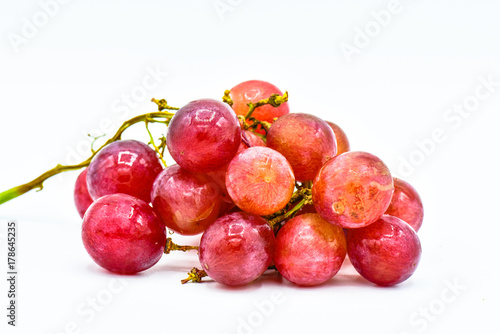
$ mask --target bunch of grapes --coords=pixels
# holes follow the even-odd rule
[[[205,275],[222,284],[234,286],[248,284],[270,269],[275,269],[288,280],[298,285],[311,286],[326,282],[338,273],[347,255],[359,274],[375,284],[388,286],[404,282],[416,270],[421,254],[421,247],[417,233],[423,219],[422,202],[416,190],[407,182],[393,177],[388,168],[378,157],[366,152],[351,152],[347,136],[338,125],[306,113],[290,113],[286,94],[268,82],[254,80],[244,82],[225,92],[223,100],[203,99],[190,102],[171,115],[166,134],[158,147],[152,142],[152,147],[136,140],[117,140],[106,145],[93,156],[90,163],[77,179],[74,193],[76,206],[83,219],[82,237],[85,248],[96,263],[106,269],[119,274],[133,274],[152,267],[164,254],[174,250],[198,249],[201,269],[193,268],[186,281],[198,281]],[[199,246],[178,246],[167,236],[166,229],[182,235],[202,234]],[[177,165],[162,166],[165,146]]]

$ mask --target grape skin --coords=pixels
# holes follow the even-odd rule
[[[165,225],[170,229],[184,235],[193,235],[201,233],[212,223],[217,219],[219,213],[220,203],[220,191],[214,180],[207,175],[199,173],[194,173],[184,169],[177,165],[173,165],[163,170],[158,176],[155,181],[152,188],[151,195],[152,205]]]
[[[287,160],[278,152],[266,147],[252,147],[245,150],[234,158],[229,165],[226,175],[226,184],[229,195],[235,204],[244,211],[263,216],[271,214],[284,208],[292,197],[295,185],[295,178],[291,167]]]
[[[296,216],[284,224],[276,236],[276,245],[273,259],[277,269],[286,279],[298,285],[307,286],[314,286],[324,283],[332,278],[339,271],[346,256],[346,242],[343,230],[339,227],[332,224],[323,219],[320,215],[312,213],[305,214]]]
[[[346,152],[350,151],[350,144],[346,134],[345,133],[341,127],[334,123],[329,121],[325,122],[331,127],[334,132],[336,141],[337,151],[336,155],[339,155]]]
[[[388,168],[378,157],[366,152],[347,152],[332,159],[325,164],[315,178],[312,189],[312,198],[316,211],[325,219],[344,228],[354,228],[366,226],[377,220],[386,210],[390,203],[394,189],[392,177]]]
[[[355,269],[366,279],[376,284],[384,286],[390,286],[398,284],[406,280],[415,272],[421,257],[421,245],[418,237],[414,229],[400,218],[388,215],[382,215],[377,221],[370,225],[359,229],[348,229],[346,233],[348,256]]]
[[[283,154],[290,163],[297,181],[301,182],[313,180],[317,173],[328,160],[336,155],[337,150],[334,132],[325,121],[313,115],[301,113],[291,113],[281,117],[275,121],[269,130],[267,138],[267,146]]]
[[[203,234],[200,242],[199,259],[202,266],[210,278],[222,284],[233,286],[244,285],[249,283],[261,276],[271,263],[275,240],[274,233],[266,220],[256,215],[243,212],[236,212],[217,219]]]
[[[394,193],[390,204],[385,213],[400,218],[406,222],[418,232],[422,224],[424,214],[422,200],[414,187],[407,182],[398,178],[394,178]]]
[[[150,194],[152,185],[156,177],[162,170],[162,166],[154,150],[147,145],[139,141],[133,140],[122,140],[111,143],[105,147],[96,154],[89,165],[86,179],[89,193],[94,200],[105,195],[117,193],[124,193],[139,198],[148,203],[150,202]]]
[[[83,218],[84,215],[89,206],[93,203],[93,200],[88,192],[86,176],[87,174],[87,169],[84,169],[79,175],[76,180],[74,190],[74,200],[76,208],[81,218]]]
[[[268,82],[259,80],[250,80],[241,83],[230,89],[230,96],[233,102],[232,108],[233,108],[237,115],[245,116],[247,113],[249,108],[247,104],[250,102],[255,103],[261,100],[269,98],[273,94],[283,95],[280,89]],[[265,121],[273,124],[274,119],[289,113],[289,107],[287,102],[286,102],[277,107],[274,107],[270,105],[266,105],[256,108],[253,113],[252,116],[261,121]]]
[[[84,216],[82,227],[82,238],[84,246],[88,253],[97,264],[110,271],[120,274],[133,274],[148,269],[158,262],[163,253],[166,241],[166,231],[164,226],[152,209],[146,202],[126,194],[110,194],[97,199],[88,209]]]
[[[167,134],[167,147],[173,159],[183,168],[195,172],[206,172],[215,170],[227,163],[233,158],[237,151],[241,141],[241,130],[238,118],[232,109],[226,103],[211,99],[200,99],[189,103],[178,110],[170,121]]]

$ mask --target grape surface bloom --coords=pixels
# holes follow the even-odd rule
[[[88,253],[97,264],[110,271],[121,274],[133,274],[148,269],[158,262],[163,254],[166,241],[166,231],[165,227],[148,204],[140,199],[124,194],[113,194],[104,196],[96,200],[88,209],[84,217],[82,227],[82,238],[84,246]]]

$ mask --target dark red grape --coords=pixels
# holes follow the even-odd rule
[[[150,194],[152,185],[156,177],[162,170],[162,166],[154,150],[144,143],[134,140],[122,140],[111,143],[98,152],[89,165],[87,175],[87,183],[89,193],[94,200],[105,195],[117,193],[124,193],[139,198],[148,203],[150,202]]]
[[[232,286],[243,285],[251,282],[258,278],[268,267],[271,263],[274,246],[275,238],[271,228],[267,221],[256,215],[243,212],[237,212],[218,218],[203,234],[200,242],[199,259],[202,267],[211,278],[219,283]]]
[[[251,147],[239,154],[231,161],[226,174],[226,184],[229,195],[235,204],[244,211],[260,215],[269,215],[284,208],[291,198],[295,187],[295,181],[292,169],[290,165],[283,155],[276,151],[266,147]]]
[[[184,235],[192,235],[201,233],[212,223],[217,219],[219,213],[220,203],[220,192],[218,187],[214,180],[207,175],[200,173],[195,173],[182,168],[178,165],[173,165],[163,170],[158,176],[155,181],[152,188],[151,197],[152,205],[165,225],[170,229]]]
[[[233,110],[225,103],[210,99],[200,99],[189,103],[177,111],[169,123],[167,138],[167,147],[172,157],[181,167],[194,172],[206,172],[214,170],[229,162],[235,156],[241,141],[241,128],[237,117]]]
[[[378,157],[366,152],[347,152],[332,159],[325,164],[317,175],[313,183],[312,192],[313,202],[317,212],[325,219],[344,228],[354,228],[366,226],[377,220],[385,211],[389,205],[394,190],[392,177],[388,168]]]
[[[166,232],[165,228],[152,209],[146,202],[126,194],[114,194],[103,196],[95,201],[88,209],[83,219],[82,232],[83,243],[88,253],[97,264],[110,271],[121,274],[133,274],[147,269],[157,263],[163,254],[166,241]]]
[[[415,188],[405,181],[394,177],[394,193],[390,204],[385,213],[400,218],[406,222],[418,232],[422,224],[424,212],[423,211],[423,205],[420,197]]]
[[[327,121],[327,124],[331,127],[334,132],[336,140],[337,148],[337,155],[339,155],[346,152],[350,150],[350,144],[348,140],[347,136],[343,130],[337,124]]]
[[[421,245],[418,237],[414,229],[404,221],[399,218],[387,215],[383,215],[377,221],[370,225],[362,228],[347,230],[347,250],[349,258],[354,268],[366,279],[378,285],[387,286],[398,284],[408,279],[415,271],[419,263],[421,252]]]
[[[318,214],[311,213],[296,216],[289,221],[285,223],[276,236],[276,245],[273,260],[278,271],[288,280],[296,284],[306,286],[312,286],[321,284],[332,278],[340,269],[346,255],[346,242],[343,230],[339,227],[329,223]]]
[[[93,200],[88,192],[86,176],[87,174],[87,169],[84,169],[79,175],[76,180],[74,190],[74,199],[75,205],[80,216],[82,219],[84,215],[89,206],[93,203]]]
[[[296,180],[301,182],[313,180],[317,173],[327,160],[335,156],[337,151],[334,132],[324,120],[312,115],[300,113],[290,113],[279,118],[271,127],[268,132],[267,139],[267,146],[280,152],[291,163]]]
[[[233,87],[230,91],[230,96],[233,102],[232,108],[233,108],[237,115],[245,116],[249,110],[248,103],[250,102],[255,103],[261,100],[269,98],[273,94],[284,95],[276,86],[268,82],[259,80],[249,80],[241,83]],[[256,108],[252,115],[252,116],[261,121],[272,123],[274,119],[289,113],[288,102],[282,104],[278,107],[274,107],[270,105],[266,105]]]

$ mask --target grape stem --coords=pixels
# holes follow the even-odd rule
[[[291,199],[286,207],[282,210],[272,215],[267,217],[267,219],[272,228],[281,223],[292,217],[305,205],[312,204],[311,182],[307,182],[303,184],[296,187],[299,188],[294,192]],[[293,205],[296,202],[297,204]],[[293,208],[289,208],[293,206]],[[297,202],[300,199],[298,203]]]
[[[120,140],[122,135],[125,130],[136,123],[145,122],[146,124],[151,123],[162,123],[167,126],[174,114],[162,110],[176,110],[179,108],[170,107],[164,99],[160,100],[153,99],[152,101],[158,105],[158,112],[147,113],[131,118],[123,123],[112,137],[106,141],[103,145],[96,150],[92,150],[91,156],[85,160],[77,164],[71,165],[63,165],[59,164],[27,183],[9,189],[0,193],[0,205],[24,194],[34,189],[42,190],[44,181],[62,172],[80,169],[89,165],[93,157],[103,148],[112,142]],[[161,151],[157,153],[161,155]],[[157,149],[156,145],[154,145],[156,150]]]
[[[185,279],[181,280],[181,283],[184,284],[189,282],[198,283],[202,281],[202,278],[208,276],[206,272],[203,270],[197,269],[196,267],[192,267],[194,268],[188,273],[188,277]]]
[[[181,251],[185,252],[191,250],[198,250],[199,248],[198,246],[180,245],[175,244],[172,240],[173,239],[169,237],[167,239],[164,251],[165,254],[169,254],[172,251]]]

